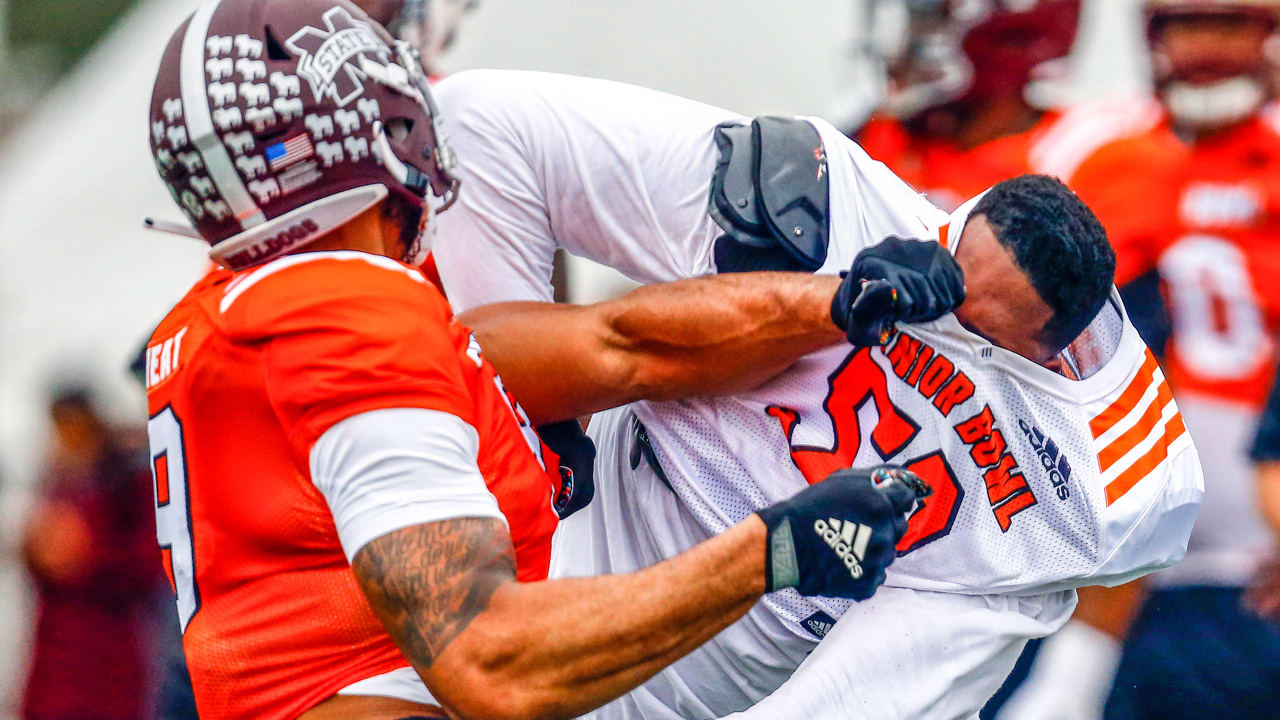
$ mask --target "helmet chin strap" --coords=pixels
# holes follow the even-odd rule
[[[409,248],[406,249],[406,256],[402,262],[417,267],[425,263],[431,251],[436,228],[435,217],[435,211],[433,203],[429,199],[424,204],[422,215],[414,239]]]
[[[380,154],[385,168],[398,181],[423,197],[422,210],[422,217],[414,239],[406,251],[402,261],[413,266],[419,266],[424,262],[431,249],[431,242],[435,228],[434,220],[436,209],[432,199],[428,177],[415,168],[401,161],[395,154],[390,145],[386,131],[381,121],[375,121],[372,127],[374,143]]]
[[[1230,125],[1248,118],[1263,106],[1268,96],[1262,82],[1252,76],[1240,75],[1206,85],[1193,84],[1181,81],[1171,81],[1160,91],[1163,101],[1176,124],[1198,129],[1210,129]]]

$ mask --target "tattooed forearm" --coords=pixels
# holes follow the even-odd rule
[[[489,518],[458,518],[405,528],[373,540],[358,552],[351,565],[371,606],[403,653],[420,669],[429,668],[446,646],[486,609],[496,588],[515,579],[514,554],[506,528],[501,521]]]

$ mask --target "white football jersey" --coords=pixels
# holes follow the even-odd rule
[[[905,464],[927,480],[935,492],[913,516],[885,584],[934,591],[1031,594],[1092,584],[1117,584],[1177,561],[1183,555],[1203,489],[1197,454],[1161,372],[1114,300],[1105,312],[1114,318],[1115,354],[1085,380],[1071,380],[970,334],[950,314],[932,323],[902,327],[887,347],[858,351],[837,347],[813,354],[765,386],[733,397],[636,404],[633,408],[653,436],[661,465],[677,494],[710,532],[719,531],[843,467],[869,467],[887,461]],[[838,619],[848,602],[803,598],[789,591],[764,598],[780,616],[799,624],[819,609]]]
[[[666,476],[702,531],[716,533],[842,467],[903,462],[929,481],[935,492],[913,516],[887,585],[967,593],[1038,593],[1090,584],[1122,582],[1180,559],[1204,488],[1196,452],[1159,369],[1114,297],[1076,345],[1074,359],[1091,366],[1080,380],[1069,379],[968,333],[950,314],[932,323],[901,327],[887,347],[853,352],[845,345],[812,354],[763,387],[736,396],[633,405],[648,430]],[[450,299],[457,309],[510,299],[550,299],[550,258],[557,246],[607,265],[644,284],[715,272],[710,250],[720,231],[705,211],[716,154],[711,134],[716,124],[742,116],[660,93],[604,81],[524,72],[470,71],[444,80],[436,88],[447,132],[461,159],[463,187],[458,205],[440,216],[435,256]],[[823,274],[847,269],[858,252],[889,235],[958,239],[968,205],[952,221],[826,121],[806,117],[822,136],[830,176],[830,246]],[[763,600],[795,629],[818,610],[838,618],[848,603],[802,597],[789,590]]]
[[[719,122],[748,119],[708,105],[621,83],[536,72],[473,70],[448,76],[433,87],[447,141],[460,153],[462,189],[454,206],[438,216],[432,249],[452,306],[459,311],[499,300],[552,300],[552,258],[557,247],[615,268],[641,284],[714,273],[711,244],[721,232],[706,212],[712,169],[718,156],[711,133]]]

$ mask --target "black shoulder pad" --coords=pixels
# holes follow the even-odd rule
[[[725,232],[715,243],[714,256],[718,272],[765,270],[816,271],[824,263],[828,247],[828,185],[825,153],[816,129],[806,121],[788,118],[760,117],[749,126],[726,122],[715,129],[714,138],[720,153],[712,180],[708,211]]]
[[[815,272],[825,262],[828,248],[829,185],[825,152],[817,129],[806,121],[793,118],[761,117],[752,122],[756,141],[757,169],[756,173],[758,198],[771,232],[792,254],[801,265]]]
[[[753,126],[729,122],[718,125],[713,134],[720,154],[712,181],[710,211],[713,216],[724,229],[746,234],[741,238],[751,245],[752,235],[768,237],[769,233],[758,208],[754,176],[756,166]]]

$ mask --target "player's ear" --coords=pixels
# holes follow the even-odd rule
[[[378,225],[384,252],[389,258],[401,258],[406,248],[402,246],[401,214],[389,197],[383,199],[377,207],[379,220]]]
[[[384,254],[412,265],[420,265],[425,259],[425,251],[430,248],[421,247],[422,221],[425,212],[420,208],[412,207],[405,201],[397,196],[389,195],[378,207]]]

